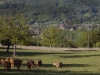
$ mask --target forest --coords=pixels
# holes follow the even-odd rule
[[[18,13],[22,14],[27,20],[27,23],[31,25],[35,23],[36,22],[44,24],[42,23],[48,23],[48,22],[52,24],[52,23],[54,24],[58,24],[65,21],[66,23],[70,21],[71,26],[72,25],[77,24],[85,24],[90,23],[94,24],[95,23],[99,23],[100,19],[99,17],[100,15],[100,9],[99,11],[100,5],[100,0],[94,0],[96,1],[92,0],[0,0],[0,15],[4,15],[5,14],[9,15],[13,15],[13,16]]]

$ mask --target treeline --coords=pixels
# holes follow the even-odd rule
[[[94,0],[96,1],[92,0],[0,0],[0,13],[1,15],[6,14],[10,14],[14,15],[18,13],[23,14],[26,19],[27,19],[27,23],[30,24],[34,24],[36,22],[42,23],[47,22],[52,22],[53,20],[53,23],[59,23],[63,21],[68,22],[70,22],[71,25],[75,24],[90,23],[99,23],[100,19],[100,9],[99,11],[100,5],[100,0]]]
[[[88,47],[88,48],[92,47],[90,48],[95,47],[100,47],[100,33],[99,29],[95,29],[89,28],[89,30],[85,30],[79,29],[75,31],[74,30],[72,31],[59,29],[53,26],[51,26],[43,30],[41,34],[37,36],[37,35],[32,38],[33,39],[32,42],[33,45],[42,46],[57,47],[61,47],[74,48],[78,48],[83,47],[81,48],[86,47],[84,48]]]
[[[16,45],[24,45],[41,46],[49,46],[50,48],[53,47],[67,47],[71,48],[86,47],[100,47],[100,27],[96,28],[92,28],[91,25],[89,26],[87,30],[82,28],[80,28],[76,30],[70,30],[72,31],[65,29],[67,30],[64,30],[60,29],[55,26],[49,26],[46,28],[42,30],[40,34],[36,34],[34,30],[32,30],[30,25],[27,25],[27,21],[22,15],[18,14],[15,17],[11,16],[7,17],[9,16],[4,15],[4,17],[0,17],[0,42],[2,45],[6,45],[7,47],[7,52],[9,52],[9,48],[11,45],[14,46],[14,56],[16,52]]]

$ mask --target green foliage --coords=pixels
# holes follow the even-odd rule
[[[89,44],[89,47],[93,47],[94,44],[95,46],[97,42],[100,42],[100,32],[98,31],[94,31],[96,30],[92,31],[88,30],[89,31],[80,31],[78,34],[77,39],[78,47],[88,47]]]
[[[77,46],[80,47],[87,47],[88,43],[88,32],[86,31],[79,31],[77,35]]]
[[[96,44],[97,45],[95,46],[100,48],[100,42],[97,42]]]
[[[74,0],[76,1],[72,0],[47,0],[49,1],[43,0],[1,0],[0,7],[0,15],[3,15],[5,13],[10,14],[15,15],[19,13],[23,14],[26,19],[27,17],[28,21],[27,23],[32,24],[36,22],[37,21],[42,23],[45,22],[51,21],[55,21],[59,23],[59,21],[67,20],[66,21],[69,19],[71,20],[71,24],[84,23],[89,23],[87,22],[95,23],[95,20],[98,24],[100,20],[99,18],[100,14],[99,7],[100,9],[100,2],[99,0],[93,1],[95,0],[86,0],[88,1],[82,0]]]
[[[42,44],[43,45],[48,46],[52,45],[50,46],[57,47],[77,47],[75,40],[75,36],[76,32],[74,32],[66,30],[67,31],[59,29],[53,26],[51,26],[49,27],[42,31],[44,32],[40,35],[42,42],[41,40]]]
[[[95,31],[90,32],[90,42],[93,43],[100,42],[100,32],[96,30],[97,31],[93,30]]]
[[[16,43],[21,44],[25,44],[25,42],[29,40],[31,36],[29,29],[29,27],[30,26],[26,25],[26,21],[21,15],[17,15],[15,18],[11,16],[9,18],[6,16],[5,15],[2,19],[2,23],[0,28],[1,32],[0,31],[1,36],[0,34],[1,40],[7,40],[8,39],[12,44]]]
[[[50,46],[54,46],[56,45],[54,44],[60,40],[60,29],[55,28],[57,27],[51,26],[49,27],[44,30],[43,31],[40,36],[42,39],[42,44],[49,46],[52,45]]]

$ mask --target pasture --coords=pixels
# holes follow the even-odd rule
[[[16,70],[16,68],[9,70],[11,71],[6,71],[4,67],[1,64],[0,67],[0,75],[100,75],[100,51],[80,51],[72,50],[74,51],[62,50],[64,51],[56,50],[51,50],[53,51],[47,50],[25,50],[17,49],[17,52],[15,57],[13,58],[18,58],[22,60],[23,60],[22,65],[20,69],[21,70]],[[42,67],[38,68],[35,67],[32,71],[29,71],[26,65],[26,61],[29,59],[31,59],[35,61],[37,59],[41,59],[43,63]],[[10,50],[10,52],[8,53],[5,52],[5,49],[0,49],[0,58],[7,57],[12,57],[13,51],[14,50]],[[63,67],[62,69],[58,69],[54,66],[52,64],[53,62],[57,62],[60,61],[63,63]]]

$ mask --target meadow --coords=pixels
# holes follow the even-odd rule
[[[22,65],[20,69],[21,70],[17,70],[16,68],[9,70],[11,71],[6,71],[4,67],[1,64],[0,67],[0,75],[100,75],[100,51],[95,51],[97,50],[91,51],[83,51],[77,50],[79,51],[69,50],[70,51],[66,50],[51,50],[53,51],[47,50],[29,50],[17,49],[16,57],[15,55],[14,58],[17,58],[23,60]],[[34,60],[35,61],[37,59],[41,59],[43,63],[42,67],[38,68],[35,67],[32,71],[29,71],[26,65],[26,63],[28,59]],[[14,50],[10,50],[10,52],[8,53],[6,53],[5,49],[0,49],[0,58],[7,57],[12,57],[13,51]],[[63,68],[61,69],[59,69],[52,65],[53,62],[59,62],[59,61],[63,63]]]

